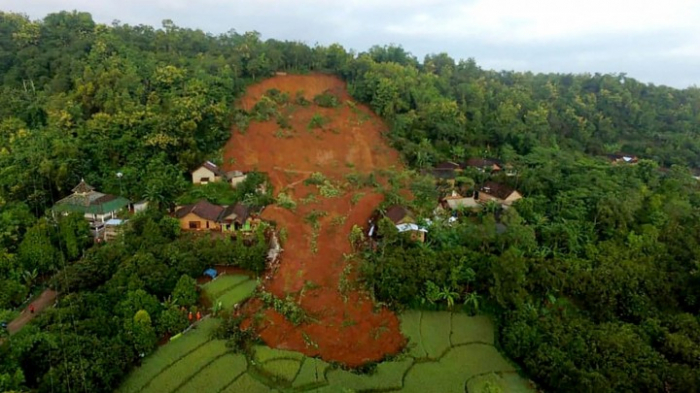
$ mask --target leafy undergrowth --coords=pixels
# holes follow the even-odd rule
[[[230,392],[341,392],[345,391],[362,392],[463,392],[476,393],[487,391],[526,393],[535,391],[527,381],[518,375],[513,367],[494,347],[494,327],[489,318],[442,312],[408,311],[401,316],[402,330],[409,340],[409,346],[405,353],[390,361],[380,362],[371,373],[362,374],[344,370],[319,359],[306,357],[297,352],[255,346],[248,355],[226,352],[223,341],[204,341],[198,335],[184,336],[183,342],[170,344],[160,349],[121,387],[120,392],[160,392],[164,393],[193,391]],[[173,361],[172,354],[179,350],[183,351],[181,358]]]

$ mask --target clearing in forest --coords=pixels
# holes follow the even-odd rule
[[[389,147],[381,135],[387,129],[382,121],[367,108],[353,102],[341,80],[330,75],[290,75],[271,78],[250,87],[236,106],[258,116],[248,124],[237,121],[225,150],[225,170],[257,170],[269,174],[279,203],[269,206],[263,213],[264,219],[273,221],[287,233],[279,268],[270,279],[264,281],[263,289],[280,301],[300,305],[306,317],[303,322],[295,324],[271,308],[264,311],[263,318],[255,318],[261,338],[271,347],[296,351],[352,366],[380,360],[389,354],[398,352],[404,344],[397,317],[386,308],[377,306],[355,286],[356,264],[344,257],[352,253],[348,236],[354,224],[364,228],[373,211],[383,199],[376,188],[349,184],[349,176],[366,176],[375,171],[401,167],[398,153]],[[254,298],[245,309],[249,316],[261,312],[262,301]],[[325,93],[334,97],[332,105],[325,104],[317,98]]]

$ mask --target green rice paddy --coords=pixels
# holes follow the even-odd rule
[[[157,392],[161,393],[208,392],[236,393],[241,392],[380,392],[399,391],[405,392],[476,393],[487,391],[523,393],[535,392],[526,380],[519,376],[514,368],[494,347],[494,326],[488,317],[476,317],[446,312],[430,312],[410,311],[401,315],[402,330],[410,342],[407,350],[391,360],[379,363],[371,373],[362,374],[345,370],[318,359],[306,357],[300,353],[257,346],[247,355],[230,353],[221,341],[209,339],[206,333],[216,321],[204,320],[198,329],[163,347],[147,358],[121,387],[118,392]],[[216,291],[231,292],[224,284]],[[239,289],[246,281],[240,281],[232,286]]]
[[[203,288],[205,292],[214,304],[220,301],[224,309],[231,309],[236,304],[241,302],[251,296],[257,286],[257,281],[246,275],[223,275],[218,277],[214,280],[204,285]]]

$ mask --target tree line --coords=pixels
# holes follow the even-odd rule
[[[678,89],[641,83],[623,74],[539,74],[483,70],[471,59],[457,61],[444,54],[428,55],[421,61],[398,46],[376,46],[358,54],[337,44],[323,46],[262,38],[255,32],[214,35],[164,22],[162,27],[96,24],[88,13],[60,11],[35,22],[19,14],[0,14],[0,310],[14,310],[38,282],[49,276],[68,296],[0,349],[0,389],[109,391],[154,343],[154,337],[181,323],[170,310],[180,278],[199,274],[202,264],[230,251],[212,245],[213,254],[197,255],[187,239],[168,247],[161,246],[177,238],[172,223],[160,215],[145,217],[123,244],[92,247],[83,222],[74,216],[54,222],[45,211],[83,178],[102,191],[169,207],[187,189],[183,173],[215,155],[230,137],[234,101],[250,83],[278,71],[335,73],[346,81],[351,94],[387,120],[389,140],[411,167],[422,169],[443,161],[490,155],[515,164],[520,175],[511,180],[526,197],[505,214],[487,212],[450,227],[432,229],[428,244],[421,246],[397,237],[380,256],[368,256],[364,278],[381,300],[412,307],[446,307],[448,298],[491,312],[498,318],[500,346],[540,385],[552,391],[695,391],[700,384],[698,321],[698,185],[686,169],[700,167],[700,94],[698,88]],[[611,166],[595,156],[623,151],[644,158],[637,166]],[[255,268],[260,257],[239,249],[225,258]]]

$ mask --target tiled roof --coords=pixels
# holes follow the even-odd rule
[[[243,224],[247,219],[250,215],[250,209],[246,205],[239,203],[234,205],[230,205],[224,209],[218,221],[224,221],[228,217],[234,215],[236,216],[231,220],[239,224]]]
[[[225,209],[221,206],[212,204],[206,200],[201,200],[197,202],[198,203],[183,206],[174,213],[177,218],[182,218],[191,213],[196,215],[207,220],[213,221],[217,221],[220,215]]]
[[[75,187],[72,190],[73,193],[79,193],[84,194],[94,190],[94,187],[91,186],[84,181],[84,179],[81,179],[80,183]]]
[[[225,172],[223,170],[213,163],[209,161],[205,161],[200,167],[204,167],[212,172],[216,175],[221,176],[225,176]]]
[[[500,167],[503,163],[499,160],[491,158],[471,158],[467,160],[461,165],[464,167],[470,167],[485,168],[492,167],[495,165]]]
[[[395,224],[397,224],[407,216],[408,216],[408,212],[406,208],[402,206],[395,205],[390,207],[386,211],[385,216],[391,220]]]
[[[435,165],[434,168],[436,170],[440,170],[445,171],[445,170],[449,171],[453,171],[459,169],[460,169],[460,165],[454,162],[448,161],[444,162],[442,162]]]
[[[487,181],[483,186],[480,191],[493,196],[494,196],[500,199],[505,199],[512,194],[516,190],[504,184],[491,181]]]

